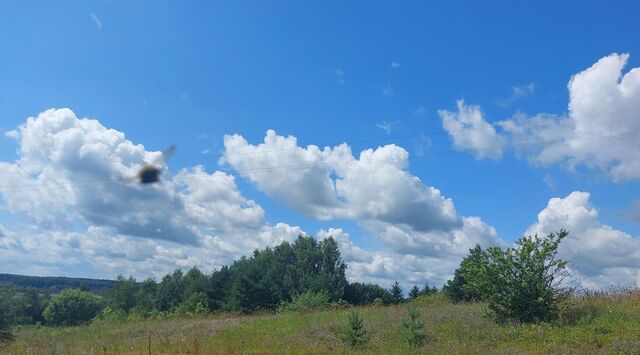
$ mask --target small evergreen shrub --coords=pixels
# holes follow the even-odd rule
[[[354,348],[360,348],[364,346],[368,340],[364,326],[363,318],[356,312],[351,312],[349,315],[348,322],[342,333],[341,338],[344,342],[348,344]]]
[[[409,318],[402,321],[402,338],[412,346],[421,346],[423,343],[426,337],[424,330],[424,322],[420,319],[420,315],[418,310],[414,308],[407,308]]]

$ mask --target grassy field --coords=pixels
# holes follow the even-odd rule
[[[1,353],[12,354],[119,354],[123,353],[144,354],[213,354],[246,353],[295,354],[304,353],[452,353],[573,353],[577,354],[602,353],[640,354],[640,292],[609,296],[592,296],[572,300],[564,305],[561,318],[557,323],[529,325],[499,325],[484,317],[484,304],[453,304],[437,295],[411,302],[411,306],[418,308],[426,324],[427,340],[421,348],[413,348],[403,343],[401,336],[401,320],[407,317],[406,305],[385,307],[375,306],[328,310],[306,313],[290,313],[243,316],[222,315],[119,322],[96,322],[87,326],[62,328],[44,327],[37,329],[31,327],[18,329],[15,341],[0,348]],[[340,340],[340,333],[345,325],[349,312],[358,310],[363,316],[369,340],[364,349],[352,350]]]

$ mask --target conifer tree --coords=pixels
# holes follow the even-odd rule
[[[412,299],[416,299],[419,295],[420,297],[421,292],[417,285],[414,285],[411,289],[409,293],[409,298]]]
[[[428,284],[427,282],[420,292],[421,295],[430,295],[438,292],[438,290],[434,285],[433,287]]]
[[[408,311],[409,318],[402,321],[402,327],[403,329],[402,336],[410,345],[414,346],[418,346],[422,344],[426,336],[423,329],[425,324],[420,318],[420,315],[418,310],[414,308],[410,308],[406,310]]]
[[[368,339],[366,335],[366,331],[364,328],[364,324],[363,319],[358,312],[353,312],[349,314],[349,316],[347,325],[344,330],[341,337],[344,342],[348,343],[351,347],[355,348],[362,347],[366,343]]]
[[[397,304],[403,303],[404,299],[403,291],[402,289],[397,281],[396,280],[390,291],[392,298],[392,303]]]

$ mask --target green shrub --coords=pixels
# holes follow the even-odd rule
[[[99,298],[94,294],[76,289],[66,289],[56,296],[52,300],[44,311],[44,316],[48,324],[53,325],[59,325],[68,326],[81,324],[90,322],[101,311],[101,303]]]
[[[183,314],[204,314],[209,313],[208,303],[208,299],[207,295],[203,292],[193,293],[189,298],[187,298],[179,308],[179,312]]]
[[[373,301],[373,305],[378,306],[384,306],[384,302],[382,298],[375,298]]]
[[[329,306],[329,296],[327,291],[316,292],[308,291],[298,295],[293,295],[291,302],[282,303],[279,307],[279,311],[310,311],[325,308]]]
[[[341,335],[341,339],[352,347],[355,348],[359,348],[364,346],[368,340],[364,326],[363,318],[356,312],[351,312],[349,315],[348,322]]]
[[[418,346],[422,345],[426,336],[424,329],[424,322],[420,319],[420,315],[418,310],[414,308],[407,308],[409,318],[402,321],[402,338],[412,346]]]
[[[566,262],[556,258],[557,251],[559,244],[569,233],[561,229],[558,233],[551,233],[545,237],[531,236],[521,238],[516,242],[516,246],[504,250],[498,247],[493,247],[482,252],[484,260],[480,267],[470,272],[465,273],[465,277],[474,290],[479,290],[488,303],[489,309],[493,317],[500,322],[513,321],[528,323],[553,320],[557,318],[559,301],[568,295],[567,290],[560,288],[565,272]]]
[[[119,308],[115,308],[115,309],[110,306],[105,306],[101,311],[96,318],[97,319],[103,321],[118,321],[127,319],[127,313],[123,311],[123,310]]]

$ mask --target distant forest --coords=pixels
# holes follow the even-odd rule
[[[66,278],[62,277],[37,277],[1,274],[0,283],[0,317],[0,322],[11,324],[29,324],[74,325],[97,319],[143,318],[173,315],[218,312],[252,313],[258,311],[291,310],[308,310],[331,306],[401,303],[404,299],[404,293],[397,282],[390,290],[373,283],[348,282],[345,275],[347,267],[333,238],[327,238],[319,241],[310,236],[301,235],[292,243],[284,242],[277,246],[256,251],[249,257],[242,257],[231,264],[207,274],[195,267],[185,272],[179,269],[164,276],[160,281],[150,278],[139,282],[132,277],[118,276],[116,281]],[[409,294],[412,298],[436,292],[436,288],[426,285],[420,289],[416,284]]]
[[[10,274],[0,274],[0,287],[5,286],[14,286],[26,288],[32,288],[52,291],[53,292],[58,292],[64,289],[73,288],[77,288],[93,292],[100,293],[112,287],[116,281],[112,280],[108,280],[81,278],[59,277],[51,277],[29,276]]]

